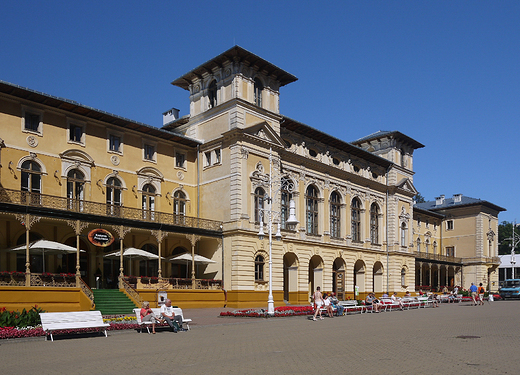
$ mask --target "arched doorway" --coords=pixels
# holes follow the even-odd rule
[[[191,278],[191,274],[189,273],[189,269],[188,264],[191,264],[191,262],[188,262],[184,263],[171,263],[171,272],[170,277],[177,278]],[[188,250],[183,247],[176,247],[172,252],[171,257],[182,254],[187,253],[188,253]]]
[[[365,263],[361,260],[357,260],[354,266],[354,294],[356,291],[356,286],[357,288],[357,292],[361,294],[361,293],[365,293]],[[357,300],[357,295],[356,298]]]
[[[345,289],[346,285],[345,276],[346,269],[345,262],[342,258],[336,258],[333,264],[333,291],[336,295],[339,300],[345,300]]]
[[[323,286],[323,261],[321,257],[315,254],[309,261],[309,273],[308,277],[309,283],[309,291],[308,289],[309,298],[316,289],[316,287],[320,286],[323,292],[324,289]]]
[[[284,274],[283,284],[284,292],[284,300],[290,302],[294,300],[297,304],[298,298],[297,299],[298,285],[298,260],[295,254],[291,252],[284,254],[283,260]],[[291,297],[294,295],[292,299]]]
[[[373,292],[376,293],[382,293],[383,291],[383,266],[381,262],[376,262],[373,267]]]
[[[41,273],[43,269],[43,258],[41,254],[36,254],[30,253],[30,268],[31,272],[36,273]],[[26,256],[25,252],[23,253],[16,253],[16,270],[19,272],[26,272]],[[40,234],[33,232],[29,232],[29,242],[33,242],[43,238]],[[20,236],[16,242],[16,245],[26,244],[26,235],[25,233]]]
[[[90,270],[88,258],[89,251],[89,247],[84,240],[79,238],[80,249],[85,251],[80,253],[80,273],[81,277],[86,284],[90,286]],[[76,254],[67,254],[63,255],[62,262],[62,272],[72,274],[76,274]],[[64,242],[65,244],[75,248],[77,247],[76,238],[75,236],[69,238]],[[95,269],[92,271],[95,272]]]

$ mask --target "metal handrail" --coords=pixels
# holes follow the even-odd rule
[[[64,211],[105,216],[124,219],[134,220],[186,227],[222,232],[222,222],[170,213],[152,211],[122,206],[75,199],[16,190],[0,188],[0,203],[6,203],[34,207],[41,207]]]
[[[462,263],[462,258],[455,257],[438,254],[428,253],[422,252],[419,252],[415,253],[417,258],[426,259],[449,262],[454,263]]]

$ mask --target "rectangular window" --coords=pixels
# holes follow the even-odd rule
[[[155,148],[153,145],[145,144],[144,147],[144,159],[147,160],[151,161],[155,161]]]
[[[29,112],[25,112],[25,130],[33,131],[36,132],[40,132],[40,115],[33,113]]]
[[[121,137],[117,136],[113,134],[110,134],[109,137],[109,151],[117,152],[121,152]]]
[[[207,167],[208,165],[208,167],[212,165],[211,160],[212,160],[211,156],[211,152],[205,152],[205,163]]]
[[[453,220],[448,220],[446,223],[446,229],[449,230],[453,230],[454,228],[454,224]]]
[[[186,157],[185,154],[184,154],[177,152],[175,157],[176,159],[175,161],[177,169],[178,168],[185,168],[185,161]]]
[[[455,256],[455,252],[454,247],[446,247],[446,256],[453,257]]]
[[[220,164],[221,162],[221,151],[220,149],[216,149],[214,150],[215,154],[215,164]]]
[[[84,142],[83,141],[83,127],[78,125],[72,124],[70,124],[69,131],[69,141],[80,143]]]

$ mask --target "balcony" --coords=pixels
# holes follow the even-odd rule
[[[422,252],[416,252],[415,255],[416,260],[429,260],[441,262],[462,264],[462,258],[455,257],[437,254],[428,253]]]
[[[27,192],[2,188],[0,186],[0,204],[6,205],[4,212],[25,213],[46,217],[56,217],[68,219],[77,219],[87,221],[102,222],[114,225],[123,225],[143,227],[154,229],[161,228],[168,231],[168,225],[172,230],[184,228],[188,233],[198,230],[218,235],[222,234],[222,223],[218,221],[153,211],[95,202]]]

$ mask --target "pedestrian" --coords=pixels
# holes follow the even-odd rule
[[[322,307],[324,303],[321,291],[320,292],[320,287],[318,286],[315,293],[313,295],[313,299],[315,306],[316,310],[313,317],[313,321],[316,321],[317,314],[319,313],[321,321],[323,318],[321,312],[321,307]]]
[[[476,298],[477,296],[477,290],[478,290],[476,285],[473,284],[475,283],[471,283],[469,290],[471,294],[472,300],[475,307],[477,304]]]
[[[485,289],[482,284],[481,282],[479,285],[478,291],[479,299],[479,303],[480,305],[484,305],[484,297]]]

